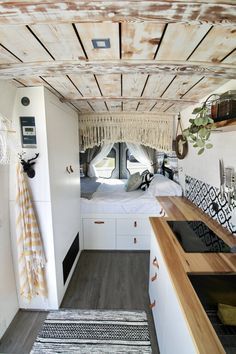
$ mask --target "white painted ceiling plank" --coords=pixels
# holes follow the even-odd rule
[[[30,27],[35,34],[46,47],[56,60],[85,60],[86,58],[79,42],[72,24],[57,24],[51,25],[41,24],[37,24]]]
[[[117,96],[121,96],[121,75],[119,74],[111,74],[109,75],[96,75],[96,78],[97,80],[103,96],[110,96],[112,97]]]
[[[29,30],[28,30],[26,26],[19,25],[21,26],[0,26],[0,43],[4,45],[4,47],[11,51],[15,55],[24,62],[50,61],[53,60],[51,57],[43,47],[37,40]]]
[[[152,100],[148,101],[140,101],[139,104],[137,111],[139,112],[143,112],[150,111],[155,104],[156,102],[155,100]]]
[[[156,98],[160,97],[173,79],[174,79],[175,75],[165,74],[153,74],[149,76],[146,86],[143,93],[143,97],[151,97]]]
[[[137,97],[141,96],[146,80],[148,76],[147,74],[124,74],[122,75],[123,79],[123,96],[132,97]]]
[[[139,103],[138,99],[137,101],[135,101],[123,102],[123,111],[129,112],[136,111],[137,107]]]
[[[107,106],[109,111],[114,112],[121,112],[122,110],[122,102],[120,101],[116,101],[108,100],[110,101],[106,101]]]
[[[4,48],[0,46],[0,64],[15,63],[21,62],[20,61],[5,49]]]
[[[90,105],[89,106],[88,102],[84,101],[77,101],[79,102],[74,102],[73,105],[77,107],[80,111],[82,113],[92,113],[94,112]]]
[[[94,97],[92,96],[96,97],[101,96],[100,91],[99,89],[96,81],[94,75],[90,74],[84,74],[82,75],[71,75],[69,76],[70,78],[79,90],[83,96]]]
[[[122,23],[121,27],[122,31],[121,30],[122,36],[122,59],[153,59],[157,48],[159,44],[161,36],[163,32],[164,28],[164,24],[143,22],[144,23],[131,23]]]
[[[102,101],[90,100],[89,103],[93,108],[95,112],[107,112],[107,108],[104,102]]]
[[[66,98],[74,99],[80,97],[81,97],[81,95],[75,87],[68,78],[69,77],[64,76],[62,77],[44,77],[44,78],[54,89],[60,93]]]
[[[202,25],[194,25],[186,24],[174,23],[172,24],[168,24],[166,31],[157,54],[156,59],[159,60],[186,60],[201,40],[210,28],[212,26],[206,24]]]
[[[193,75],[191,76],[185,76],[187,77],[180,76],[176,76],[176,77],[170,85],[162,96],[162,98],[177,99],[181,98],[186,92],[198,82],[201,78],[201,75],[200,77],[197,75]]]
[[[205,78],[202,80],[195,86],[186,94],[183,97],[183,99],[187,98],[188,99],[197,100],[201,101],[203,98],[209,94],[210,94],[215,90],[226,83],[228,80],[220,78]]]
[[[161,112],[165,112],[165,110],[166,110],[173,104],[170,102],[157,102],[157,104],[155,105],[151,111],[153,113],[158,112],[156,113]]]
[[[182,104],[174,104],[167,109],[166,112],[167,113],[173,113],[177,114],[177,113],[181,112],[181,111],[189,106],[189,104],[184,104],[184,103]]]
[[[222,61],[223,63],[232,64],[236,64],[236,50],[233,52],[226,58]]]
[[[219,26],[214,26],[199,46],[191,56],[189,61],[202,61],[219,62],[236,47],[236,33],[235,28],[229,27],[224,27],[217,25]]]

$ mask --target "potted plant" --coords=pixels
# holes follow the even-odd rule
[[[196,117],[189,120],[190,126],[183,130],[183,134],[187,139],[191,143],[192,143],[194,148],[198,148],[198,155],[202,154],[205,150],[205,148],[208,149],[212,148],[213,145],[208,141],[210,137],[212,128],[215,128],[214,121],[211,117],[211,114],[208,103],[208,98],[202,105],[201,107],[196,107],[192,113]]]

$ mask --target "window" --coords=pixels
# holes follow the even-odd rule
[[[138,172],[142,173],[144,171],[149,168],[148,167],[148,166],[144,164],[143,164],[136,160],[134,156],[130,153],[128,149],[127,148],[126,156],[127,168],[131,175],[132,174]]]
[[[102,161],[95,165],[99,177],[106,178],[111,178],[113,170],[115,169],[116,165],[116,152],[114,148],[112,148],[110,152]]]

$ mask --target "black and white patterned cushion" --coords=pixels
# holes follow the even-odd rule
[[[142,184],[141,182],[140,188],[141,190],[146,191],[148,189],[151,182],[154,176],[154,175],[147,170],[146,170],[141,174],[142,180]]]

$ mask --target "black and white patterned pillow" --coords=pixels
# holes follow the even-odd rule
[[[146,191],[148,189],[151,182],[154,176],[154,175],[147,170],[146,170],[141,174],[142,180],[142,184],[141,182],[140,188],[141,190]]]

